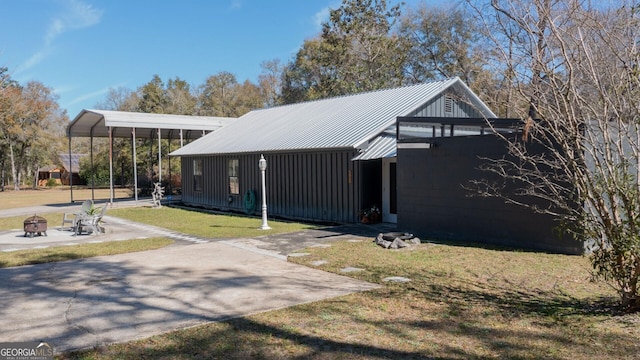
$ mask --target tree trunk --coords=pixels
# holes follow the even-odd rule
[[[33,185],[32,187],[34,190],[38,188],[39,173],[38,168],[39,170],[39,165],[36,163],[35,162],[33,169],[34,173],[33,178]]]
[[[19,181],[16,167],[14,155],[13,144],[9,144],[10,152],[10,159],[11,163],[12,177],[14,185],[14,190],[16,191],[20,190],[19,183]]]
[[[5,178],[5,161],[3,157],[1,164],[0,162],[0,166],[1,170],[0,179],[0,191],[4,192]]]

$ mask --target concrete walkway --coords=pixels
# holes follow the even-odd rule
[[[108,221],[122,221],[117,228],[125,229],[127,236],[115,233],[110,241],[164,232],[166,236],[179,238],[178,244],[187,246],[172,246],[158,250],[39,265],[0,269],[0,342],[21,341],[45,341],[55,348],[56,353],[142,338],[169,331],[213,321],[217,321],[377,288],[376,285],[282,261],[290,251],[347,237],[365,236],[378,230],[355,225],[246,239],[211,240],[186,237],[168,230],[112,218]],[[87,241],[107,241],[106,235],[95,236],[85,235]],[[47,241],[50,236],[28,241]],[[0,246],[4,238],[12,235],[0,234]]]

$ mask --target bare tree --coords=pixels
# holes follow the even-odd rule
[[[104,100],[95,105],[95,109],[135,112],[139,107],[140,98],[138,94],[130,89],[121,86],[116,88],[110,88],[109,91]]]
[[[618,291],[623,307],[630,311],[640,310],[638,283],[640,276],[640,101],[640,89],[638,39],[640,32],[638,13],[640,6],[634,1],[622,1],[608,7],[599,2],[596,7],[588,1],[526,0],[492,0],[489,7],[482,8],[482,4],[468,0],[482,18],[500,56],[496,61],[512,71],[514,91],[520,101],[511,105],[526,122],[524,137],[517,141],[507,138],[511,158],[491,160],[485,170],[500,174],[505,180],[521,184],[518,194],[543,199],[549,206],[535,207],[537,211],[558,216],[586,246],[594,269],[593,275],[608,282]],[[483,182],[485,196],[505,196],[500,184]],[[506,196],[508,201],[517,202],[515,197]],[[543,152],[531,151],[541,147],[545,148]]]
[[[262,71],[258,78],[258,83],[265,107],[272,107],[281,104],[281,96],[282,80],[284,68],[279,59],[272,59],[274,60],[264,61],[260,64]]]

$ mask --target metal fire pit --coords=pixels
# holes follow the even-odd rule
[[[28,218],[24,220],[24,227],[25,237],[29,236],[29,237],[33,238],[36,233],[41,236],[43,232],[46,237],[48,235],[46,234],[47,228],[47,220],[42,217],[34,215],[34,216]]]

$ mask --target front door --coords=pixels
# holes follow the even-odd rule
[[[382,213],[383,221],[390,223],[397,223],[397,196],[396,173],[396,157],[391,158],[384,158],[382,172],[383,179],[382,184],[383,189],[382,198]]]

